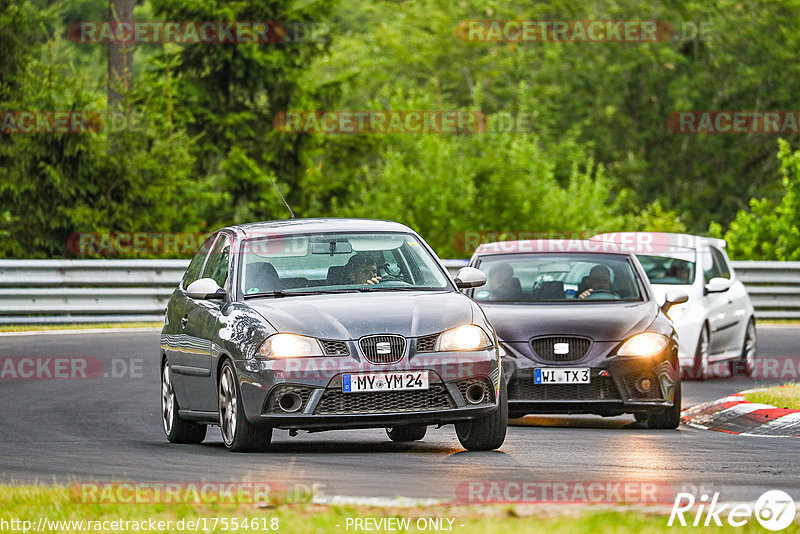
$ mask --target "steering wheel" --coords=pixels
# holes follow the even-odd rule
[[[617,293],[611,290],[603,289],[596,289],[582,300],[601,299],[606,299],[610,297],[617,300],[621,300],[621,296]]]

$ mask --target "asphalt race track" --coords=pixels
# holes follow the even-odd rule
[[[170,445],[163,435],[159,414],[158,331],[92,334],[0,335],[0,357],[81,357],[101,359],[106,374],[117,375],[92,379],[0,379],[0,482],[70,483],[75,481],[120,480],[143,482],[208,481],[228,482],[246,480],[296,487],[316,487],[327,496],[434,498],[455,500],[456,489],[471,481],[656,481],[684,488],[720,491],[722,500],[755,500],[765,489],[781,489],[800,500],[800,439],[737,436],[683,427],[676,431],[656,431],[638,428],[631,416],[604,419],[599,417],[528,417],[511,425],[502,451],[467,454],[459,445],[452,426],[429,430],[424,441],[409,445],[392,444],[382,430],[303,433],[291,439],[286,431],[275,431],[272,452],[260,454],[236,454],[226,451],[215,426],[203,445]],[[716,378],[706,382],[684,381],[684,408],[752,387],[798,380],[800,327],[759,326],[759,357],[779,360],[779,379]],[[785,374],[792,365],[796,376]]]

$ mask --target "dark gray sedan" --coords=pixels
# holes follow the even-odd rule
[[[161,340],[163,429],[173,443],[199,443],[205,438],[207,425],[220,425],[225,446],[234,451],[266,450],[274,428],[311,431],[384,427],[394,442],[423,439],[428,425],[455,424],[458,439],[467,450],[497,449],[506,437],[507,405],[496,336],[479,305],[457,290],[484,285],[486,276],[474,268],[463,268],[453,281],[428,245],[408,227],[387,221],[309,219],[256,223],[221,229],[208,238],[194,258],[168,304]]]
[[[504,374],[508,377],[509,410],[511,418],[533,413],[590,413],[608,416],[630,413],[652,428],[675,428],[680,424],[681,390],[677,335],[666,313],[671,305],[687,301],[686,293],[678,291],[668,292],[663,306],[659,306],[645,274],[635,255],[616,244],[590,241],[518,241],[480,245],[469,264],[487,273],[488,284],[468,291],[485,310],[508,356],[503,359]]]

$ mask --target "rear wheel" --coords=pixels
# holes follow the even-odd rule
[[[744,341],[743,342],[741,358],[729,361],[731,376],[752,376],[755,369],[755,361],[757,353],[757,349],[755,321],[751,318],[746,329]]]
[[[680,379],[675,385],[675,390],[673,402],[673,406],[664,411],[647,414],[647,424],[650,429],[675,429],[679,426],[681,417],[681,405],[682,399]]]
[[[423,439],[427,430],[427,425],[401,425],[403,426],[389,427],[386,428],[387,435],[393,442],[409,442]]]
[[[692,378],[699,380],[706,380],[709,376],[709,345],[710,347],[708,326],[704,324],[697,344],[694,362],[692,369]]]
[[[207,429],[206,425],[181,419],[178,414],[178,404],[175,396],[170,366],[166,360],[162,368],[161,379],[161,403],[162,425],[168,441],[172,443],[195,444],[201,443],[204,439],[206,435]]]
[[[272,434],[272,427],[253,425],[247,421],[241,401],[241,392],[231,360],[226,360],[221,369],[218,388],[219,402],[220,428],[225,446],[230,450],[236,452],[258,452],[266,450],[270,445]]]
[[[500,376],[499,407],[489,415],[476,419],[460,422],[455,424],[456,433],[459,441],[464,448],[470,451],[486,451],[499,448],[505,440],[508,420],[508,405],[505,378]]]

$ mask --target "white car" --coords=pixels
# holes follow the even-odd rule
[[[727,361],[732,375],[753,375],[757,350],[754,309],[744,285],[737,276],[725,251],[726,244],[724,240],[681,234],[638,232],[621,232],[596,235],[592,239],[623,244],[633,249],[644,268],[659,302],[663,302],[667,291],[671,289],[682,289],[690,296],[688,302],[672,307],[668,313],[679,336],[679,358],[681,367],[690,377],[702,380],[708,378],[711,364]]]

